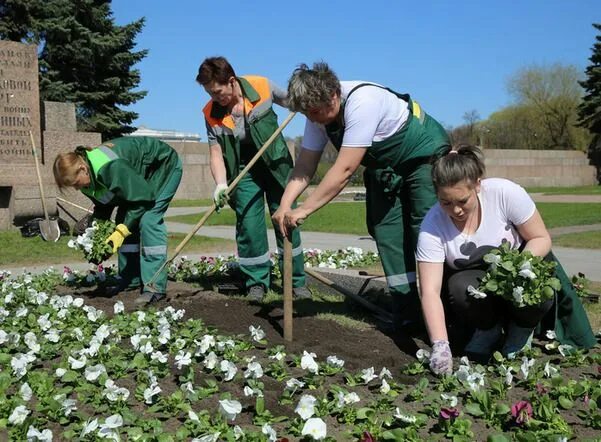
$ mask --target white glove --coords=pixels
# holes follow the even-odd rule
[[[216,209],[218,211],[226,204],[227,200],[225,192],[229,186],[225,183],[220,183],[216,185],[213,195],[213,198]]]
[[[453,369],[453,365],[452,354],[449,346],[449,342],[444,340],[438,340],[433,342],[432,347],[432,353],[430,359],[430,368],[434,374],[439,375],[452,373]]]

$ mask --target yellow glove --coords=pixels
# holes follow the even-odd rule
[[[113,253],[116,253],[123,243],[126,237],[130,236],[131,234],[126,225],[122,224],[116,225],[116,227],[114,232],[106,239],[105,243],[112,243],[113,247]]]

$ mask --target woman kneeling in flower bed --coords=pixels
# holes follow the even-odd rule
[[[463,352],[477,361],[486,362],[500,344],[503,356],[511,357],[530,344],[534,329],[549,311],[557,313],[555,329],[558,340],[577,347],[589,348],[596,344],[586,314],[567,276],[559,263],[548,263],[557,259],[552,255],[550,236],[533,201],[522,187],[506,179],[496,178],[483,179],[485,170],[482,152],[474,146],[462,146],[434,162],[432,176],[439,203],[432,207],[422,223],[416,255],[418,263],[422,309],[433,349],[429,366],[437,374],[452,372],[452,358],[445,320],[444,304],[451,308],[457,326],[475,330]],[[500,287],[511,288],[511,292],[502,297]],[[496,265],[502,265],[503,272],[493,270]],[[558,307],[552,310],[555,301]],[[501,249],[490,253],[495,248]]]
[[[158,276],[152,289],[146,285],[167,258],[167,235],[163,217],[179,185],[182,175],[182,165],[176,151],[164,142],[148,137],[125,137],[112,140],[94,149],[79,147],[73,152],[60,154],[56,157],[53,170],[58,188],[71,187],[80,190],[95,203],[93,218],[109,219],[113,210],[117,205],[116,228],[103,240],[112,246],[112,253],[119,252],[119,274],[123,281],[116,291],[129,288],[142,288],[142,294],[136,300],[137,304],[142,305],[162,299],[166,294],[167,269]]]

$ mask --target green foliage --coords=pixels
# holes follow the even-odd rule
[[[40,98],[47,101],[74,102],[76,106],[79,130],[100,132],[106,140],[135,130],[130,125],[137,117],[137,113],[123,110],[120,106],[127,106],[138,101],[146,95],[146,91],[133,91],[140,83],[139,71],[131,68],[146,56],[147,50],[134,51],[135,38],[144,26],[144,18],[122,26],[115,25],[110,6],[110,0],[93,1],[41,0],[10,0],[2,3],[0,7],[0,38],[31,43],[39,45]]]
[[[547,261],[542,257],[534,256],[528,251],[521,252],[516,249],[512,249],[508,243],[503,243],[499,248],[484,256],[484,261],[490,264],[488,271],[482,279],[479,289],[485,293],[500,296],[513,303],[516,307],[521,307],[537,305],[553,298],[555,292],[561,288],[560,282],[554,275],[556,263],[552,261]]]

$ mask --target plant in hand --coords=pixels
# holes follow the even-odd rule
[[[91,227],[88,227],[82,235],[79,235],[76,239],[68,241],[68,247],[83,251],[85,259],[90,263],[99,264],[107,259],[112,253],[112,247],[104,241],[115,231],[116,224],[109,220],[94,220]]]
[[[528,251],[521,252],[516,249],[512,249],[508,243],[503,243],[498,249],[494,249],[488,254],[483,257],[484,261],[490,264],[488,271],[482,279],[478,290],[482,293],[500,296],[511,302],[517,307],[522,307],[538,305],[552,298],[556,291],[560,290],[561,285],[558,279],[554,277],[556,263],[552,261],[547,261],[542,257],[534,256]]]

